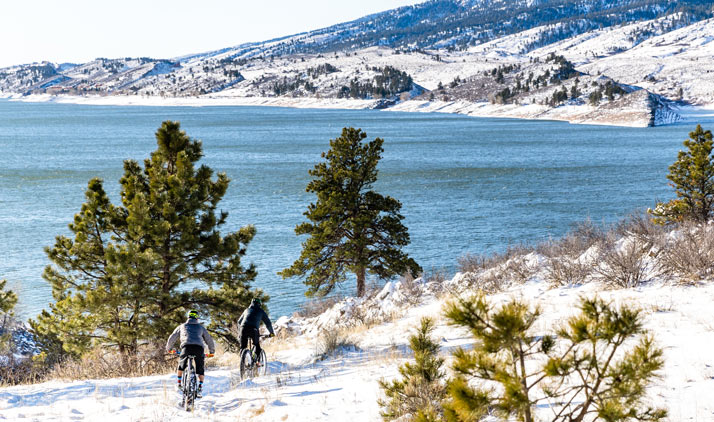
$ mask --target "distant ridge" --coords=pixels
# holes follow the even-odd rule
[[[536,118],[560,118],[574,122],[613,123],[610,117],[602,119],[593,116],[614,115],[613,108],[647,103],[630,125],[663,124],[677,119],[648,118],[654,116],[673,116],[675,103],[714,104],[714,94],[708,84],[714,76],[708,67],[714,53],[711,46],[713,6],[710,1],[688,0],[675,2],[658,0],[433,0],[418,5],[407,6],[309,32],[169,59],[140,58],[98,59],[82,64],[33,63],[0,69],[0,91],[5,96],[37,97],[41,96],[203,98],[235,99],[266,98],[272,103],[298,105],[300,98],[318,102],[353,99],[372,100],[364,107],[439,110],[458,100],[455,108],[468,114]],[[643,88],[655,99],[646,101],[620,99]],[[417,108],[413,102],[429,103]]]

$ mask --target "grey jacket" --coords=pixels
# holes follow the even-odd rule
[[[184,324],[178,325],[169,338],[166,345],[166,352],[170,351],[176,340],[180,338],[180,349],[187,345],[191,345],[204,346],[204,342],[208,347],[211,354],[215,353],[215,345],[213,339],[205,328],[194,318],[189,318]]]

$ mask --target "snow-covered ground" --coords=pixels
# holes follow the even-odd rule
[[[441,313],[445,300],[429,295],[421,305],[406,308],[398,306],[401,287],[390,284],[374,300],[382,304],[380,312],[392,315],[386,322],[367,328],[352,329],[350,335],[360,349],[320,361],[315,358],[319,342],[319,327],[328,328],[333,321],[346,320],[355,300],[337,304],[320,317],[309,320],[284,319],[277,324],[304,333],[269,345],[269,375],[238,383],[236,368],[230,366],[207,370],[206,394],[191,414],[176,407],[179,398],[174,389],[174,377],[170,375],[139,378],[68,382],[54,381],[36,385],[0,388],[0,420],[24,421],[84,420],[127,421],[171,421],[180,420],[225,421],[249,420],[262,421],[332,421],[344,418],[351,421],[380,421],[377,400],[381,393],[377,380],[396,378],[398,366],[408,358],[407,337],[422,316],[433,316],[438,323],[434,335],[440,342],[444,356],[455,348],[470,345],[470,337],[461,330],[447,325]],[[491,297],[496,302],[515,296],[527,299],[543,308],[543,316],[537,327],[545,333],[575,312],[575,305],[581,296],[598,295],[619,304],[629,304],[641,308],[646,316],[646,327],[654,333],[658,345],[663,348],[666,363],[664,372],[651,391],[652,404],[667,407],[671,421],[714,421],[714,360],[711,351],[714,346],[714,284],[683,286],[657,281],[636,289],[606,290],[596,283],[573,288],[550,288],[536,277],[532,281]],[[460,274],[451,281],[458,284]]]

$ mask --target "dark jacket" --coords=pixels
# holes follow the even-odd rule
[[[180,349],[187,345],[195,345],[203,347],[205,343],[208,347],[211,354],[215,353],[215,345],[213,339],[205,328],[194,318],[189,318],[186,323],[179,325],[172,333],[166,345],[166,350],[169,351],[178,338],[180,341]]]
[[[260,326],[261,321],[264,323],[271,334],[275,334],[274,333],[271,322],[268,316],[263,309],[259,305],[252,303],[243,313],[238,320],[238,325],[242,327],[253,328],[257,330]]]

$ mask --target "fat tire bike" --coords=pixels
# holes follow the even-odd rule
[[[196,375],[195,355],[187,355],[186,367],[183,372],[182,379],[182,389],[181,387],[182,398],[179,405],[188,412],[192,411],[196,400],[198,397],[198,388],[199,382],[197,374]],[[205,357],[212,357],[214,354],[206,354]]]
[[[256,348],[251,337],[248,338],[248,347],[240,351],[240,374],[241,380],[265,375],[267,372],[267,357],[263,348],[259,356],[256,355]],[[261,339],[269,337],[269,335],[259,335]]]

